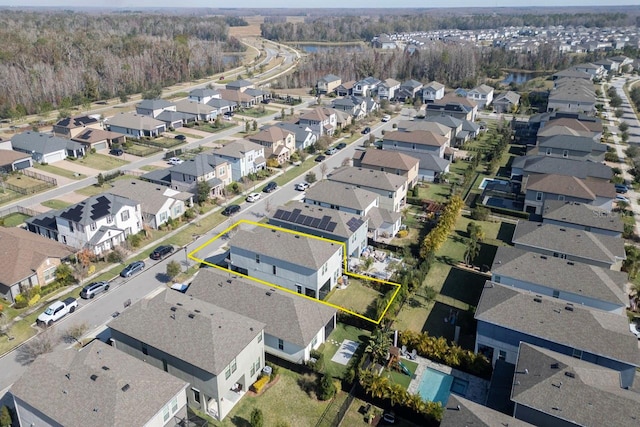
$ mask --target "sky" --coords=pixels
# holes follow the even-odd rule
[[[154,8],[163,7],[253,8],[367,8],[401,8],[460,7],[528,7],[535,6],[539,7],[560,6],[564,7],[573,6],[639,6],[639,0],[480,0],[350,0],[306,0],[303,4],[298,0],[185,0],[181,1],[171,0],[93,0],[88,2],[84,0],[0,0],[0,6],[55,6],[78,7],[86,8],[87,6],[136,9],[150,7]]]

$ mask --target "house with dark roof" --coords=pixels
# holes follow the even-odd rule
[[[591,178],[605,181],[609,181],[613,176],[612,168],[600,162],[586,162],[574,159],[559,157],[548,156],[543,154],[535,155],[519,156],[514,158],[511,167],[511,179],[521,181],[524,177],[549,174],[571,176],[581,179]]]
[[[640,394],[637,387],[626,386],[622,374],[614,369],[605,367],[542,347],[522,342],[520,346],[511,391],[511,399],[515,404],[513,416],[518,419],[539,426],[634,426],[640,418]]]
[[[114,145],[123,145],[126,141],[126,136],[122,134],[101,129],[88,128],[79,133],[71,139],[84,145],[89,149],[93,149],[97,151],[102,151],[110,149]]]
[[[587,307],[619,314],[624,314],[629,302],[626,290],[629,281],[627,273],[605,269],[591,265],[566,260],[523,250],[512,247],[499,247],[491,269],[492,281],[517,288],[537,294],[544,295]]]
[[[184,423],[187,419],[186,393],[188,383],[97,340],[78,350],[73,347],[39,356],[11,387],[10,392],[19,426],[71,426],[104,427],[129,425],[134,426],[157,426],[170,427]]]
[[[150,117],[155,118],[164,111],[177,111],[175,104],[165,100],[161,99],[144,99],[136,105],[136,114]]]
[[[212,154],[216,163],[222,161],[227,162],[231,168],[231,177],[233,181],[240,181],[243,177],[263,169],[266,167],[265,148],[262,146],[246,139],[242,139],[233,141],[213,150]]]
[[[406,202],[406,198],[408,187],[407,177],[369,169],[344,166],[333,171],[328,175],[327,179],[331,181],[354,186],[377,193],[380,197],[379,201],[380,207],[395,212],[399,212]]]
[[[384,99],[391,100],[395,98],[397,92],[400,88],[400,82],[394,79],[388,78],[378,85],[377,94],[380,99]]]
[[[135,303],[109,323],[112,343],[115,348],[191,384],[187,394],[188,404],[218,420],[224,419],[258,377],[265,365],[264,348],[264,323],[205,301],[171,290],[164,290]]]
[[[351,115],[354,120],[360,120],[364,118],[367,114],[367,104],[365,98],[352,95],[346,97],[333,99],[331,102],[331,107],[336,110],[343,111]]]
[[[514,124],[515,135],[516,139],[522,143],[529,144],[535,144],[537,140],[537,135],[539,131],[556,120],[565,119],[576,120],[593,132],[602,133],[602,124],[599,118],[582,113],[562,111],[554,111],[552,112],[545,112],[531,115],[528,121],[516,120]],[[576,125],[568,125],[574,128]]]
[[[309,110],[305,111],[299,116],[298,124],[309,128],[320,136],[327,135],[331,136],[337,128],[337,120],[336,109],[317,106]]]
[[[284,122],[278,122],[273,125],[280,128],[293,133],[295,137],[295,146],[296,150],[303,150],[312,145],[318,140],[319,134],[315,132],[308,126]]]
[[[406,177],[410,189],[418,182],[419,160],[403,152],[398,151],[370,149],[364,150],[356,150],[353,159],[353,166],[368,169],[392,173]]]
[[[136,234],[143,229],[142,210],[139,202],[123,197],[107,193],[90,197],[79,203],[60,210],[54,210],[29,218],[25,222],[29,231],[61,242],[77,250],[88,249],[97,255],[101,254],[124,242],[128,235]]]
[[[451,129],[452,133],[451,141],[451,145],[460,146],[465,142],[478,136],[480,132],[480,125],[466,119],[460,119],[453,116],[443,115],[445,116],[429,116],[424,119],[428,122],[432,122],[441,124]]]
[[[156,184],[169,187],[174,190],[181,192],[188,192],[193,195],[197,194],[197,183],[201,181],[207,182],[211,188],[210,197],[222,197],[224,187],[232,182],[232,177],[231,164],[227,161],[213,155],[212,152],[199,153],[196,157],[187,160],[180,164],[172,166],[166,169],[160,169],[148,172],[140,176],[144,180]]]
[[[465,97],[454,95],[456,94],[447,94],[442,98],[426,104],[425,109],[425,113],[427,117],[431,116],[448,115],[461,119],[475,121],[477,116],[478,104],[474,101]]]
[[[4,173],[8,173],[28,168],[33,166],[32,158],[30,152],[29,154],[11,150],[0,149],[0,172]]]
[[[587,80],[572,78],[562,78],[554,81],[554,88],[549,92],[547,112],[558,111],[563,111],[583,113],[593,115],[595,111],[596,96],[593,87],[593,83]]]
[[[337,284],[342,275],[344,255],[344,245],[338,242],[333,242],[310,236],[305,236],[280,228],[258,227],[252,230],[240,229],[230,238],[228,264],[230,269],[237,272],[290,290],[313,298],[324,299]]]
[[[594,141],[591,137],[564,135],[556,135],[539,142],[537,146],[533,147],[527,151],[527,155],[543,155],[584,161],[603,162],[607,149],[606,144]]]
[[[546,202],[542,213],[543,223],[547,224],[551,224],[562,227],[567,227],[615,237],[621,237],[624,230],[624,224],[619,214],[587,204],[563,201],[556,201],[550,200]]]
[[[328,74],[323,77],[319,79],[316,84],[316,89],[318,94],[328,94],[333,92],[337,87],[341,85],[342,81],[340,77],[332,74]]]
[[[411,79],[403,82],[397,92],[396,91],[395,99],[401,102],[405,102],[407,99],[414,100],[418,95],[423,86],[421,82]]]
[[[514,364],[517,360],[519,346],[521,342],[546,348],[565,355],[618,371],[623,387],[630,387],[633,382],[636,367],[640,364],[640,353],[638,349],[638,339],[630,331],[627,316],[593,309],[570,303],[554,298],[487,281],[485,285],[475,313],[477,324],[475,351],[486,355],[494,363],[499,359]]]
[[[66,117],[61,119],[52,126],[52,132],[55,136],[59,136],[68,139],[72,139],[87,129],[103,129],[99,119],[93,116],[83,115],[84,116]]]
[[[33,161],[40,163],[54,163],[65,159],[68,157],[77,158],[84,157],[86,150],[83,144],[67,139],[39,132],[28,131],[12,136],[11,141],[11,146],[14,151],[30,154]]]
[[[0,297],[5,299],[11,303],[15,302],[15,297],[24,290],[36,285],[45,286],[55,280],[55,272],[58,266],[75,252],[71,247],[42,236],[37,235],[21,228],[10,228],[0,227]]]
[[[437,81],[432,81],[424,86],[422,89],[422,97],[423,103],[430,103],[443,98],[445,94],[445,86]]]
[[[593,75],[586,72],[573,69],[566,69],[568,70],[563,70],[556,73],[552,75],[552,79],[554,80],[565,79],[563,78],[581,79],[586,80],[590,82],[593,80]]]
[[[533,425],[515,418],[511,416],[495,410],[452,393],[444,406],[442,421],[440,423],[440,427],[458,427],[463,426],[486,427],[497,427],[501,426],[512,427],[532,427]]]
[[[482,84],[468,91],[467,92],[466,97],[472,100],[478,104],[478,108],[486,108],[492,103],[494,95],[494,88],[491,87],[485,84]]]
[[[616,237],[560,226],[526,221],[519,221],[512,239],[515,247],[544,255],[556,257],[570,261],[579,262],[614,270],[619,271],[622,263],[626,258],[624,247],[624,240]]]
[[[311,352],[324,343],[336,325],[336,309],[279,289],[273,289],[252,280],[225,274],[213,269],[202,269],[194,279],[186,292],[190,297],[214,304],[227,310],[244,315],[264,324],[264,348],[266,353],[294,363],[306,363],[311,357]]]
[[[573,176],[550,174],[532,175],[524,179],[522,184],[525,195],[524,208],[526,212],[537,215],[542,215],[546,201],[558,201],[588,204],[606,211],[611,211],[616,194],[614,186],[611,182],[588,177],[584,179],[577,178]]]
[[[493,108],[496,113],[510,113],[514,111],[518,108],[520,100],[520,96],[518,93],[511,91],[507,91],[497,96],[493,102]]]
[[[366,217],[327,208],[319,207],[292,200],[289,204],[276,207],[273,213],[269,215],[267,222],[271,225],[344,243],[347,251],[347,256],[359,257],[367,245],[368,221]]]
[[[107,130],[127,135],[130,135],[136,138],[145,137],[157,137],[168,129],[165,122],[146,115],[142,115],[130,112],[126,113],[122,112],[105,120],[105,125]]]
[[[204,88],[200,88],[198,89],[194,89],[189,92],[188,100],[189,100],[205,104],[207,104],[213,99],[221,99],[221,95],[218,91],[214,89]]]
[[[377,90],[377,88],[382,82],[376,78],[370,76],[356,82],[353,87],[353,95],[362,96],[374,96]]]

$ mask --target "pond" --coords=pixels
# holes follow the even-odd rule
[[[501,83],[504,84],[508,84],[512,83],[521,84],[533,79],[542,75],[542,73],[536,72],[510,72],[507,76]]]
[[[362,51],[363,49],[362,45],[358,44],[299,44],[294,47],[307,53],[324,52],[339,49],[345,51]]]

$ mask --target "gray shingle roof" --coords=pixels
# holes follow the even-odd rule
[[[350,185],[342,183],[325,180],[315,184],[306,191],[305,200],[310,200],[334,205],[356,210],[363,210],[369,206],[379,197],[376,193]]]
[[[450,164],[449,160],[441,158],[433,154],[414,151],[412,151],[410,156],[419,160],[419,170],[424,170],[433,171],[437,173],[445,171]],[[394,147],[388,147],[383,151],[402,151],[400,150],[394,150]]]
[[[141,204],[142,210],[146,213],[157,214],[168,200],[174,200],[176,199],[183,200],[187,197],[192,197],[192,195],[185,193],[181,193],[165,186],[160,185],[136,179],[126,179],[113,182],[113,187],[109,189],[109,193],[128,198],[136,201]]]
[[[251,151],[262,151],[264,148],[260,145],[250,141],[246,139],[242,139],[233,141],[221,147],[214,150],[211,154],[225,156],[239,159],[244,158],[245,154]]]
[[[12,136],[11,143],[13,149],[26,152],[33,152],[47,154],[69,149],[74,149],[83,148],[82,144],[63,138],[43,133],[28,131]]]
[[[628,298],[625,292],[625,286],[628,281],[626,273],[606,269],[582,263],[576,263],[554,257],[542,255],[511,247],[498,247],[492,267],[492,274],[534,284],[541,285],[548,288],[562,291],[619,305],[623,307],[627,305]]]
[[[626,426],[637,425],[640,418],[640,394],[637,390],[621,388],[621,374],[615,370],[596,365],[585,361],[525,343],[521,343],[512,387],[511,398],[516,403],[570,422],[574,425],[591,426]]]
[[[328,74],[326,75],[319,80],[321,80],[327,83],[329,83],[341,80],[341,78],[335,75],[331,74]]]
[[[609,180],[613,174],[610,167],[604,164],[596,162],[586,162],[579,160],[541,155],[530,155],[515,158],[512,164],[512,168],[522,168],[526,175],[531,174],[552,174],[572,176],[582,179],[589,177],[599,178]]]
[[[206,97],[219,96],[219,92],[213,89],[205,88],[201,88],[197,89],[193,89],[193,90],[189,92],[189,96],[195,97],[202,98]]]
[[[153,110],[169,108],[174,106],[175,104],[162,99],[145,99],[136,105],[136,108]]]
[[[258,321],[207,302],[195,299],[181,293],[170,290],[166,290],[150,299],[145,299],[133,305],[108,324],[110,328],[184,361],[214,375],[219,375],[244,348],[261,333],[265,325]]]
[[[91,224],[104,217],[115,214],[124,206],[135,207],[139,202],[120,196],[107,193],[103,193],[95,196],[90,197],[81,202],[63,209],[59,211],[58,216],[67,220],[85,225]]]
[[[384,138],[384,142],[388,142],[395,141],[420,145],[423,145],[435,147],[441,147],[448,142],[447,138],[439,134],[430,131],[420,130],[414,130],[409,132],[399,131],[393,131],[385,133]]]
[[[195,298],[212,303],[231,311],[242,314],[265,324],[265,333],[302,347],[307,347],[318,333],[332,318],[336,314],[336,310],[323,304],[306,299],[281,290],[271,290],[265,285],[235,276],[231,278],[212,269],[201,269],[186,293]]]
[[[334,170],[328,177],[329,180],[357,186],[379,189],[387,191],[396,191],[406,184],[406,177],[368,169],[347,166]]]
[[[282,230],[278,230],[262,227],[258,227],[252,230],[240,230],[230,239],[229,244],[232,254],[235,247],[271,258],[280,260],[316,271],[320,268],[338,251],[343,250],[343,245],[339,243],[333,243],[307,236],[303,236]]]
[[[227,162],[217,158],[210,153],[200,153],[194,158],[187,160],[180,164],[172,166],[169,171],[181,173],[192,176],[201,177],[209,173],[214,172],[216,167]]]
[[[623,233],[624,225],[618,214],[593,206],[579,203],[552,200],[545,202],[543,213],[543,219],[553,220],[577,225]]]
[[[577,305],[571,306],[572,310],[566,310],[567,304],[555,298],[535,295],[529,292],[487,281],[476,310],[475,319],[481,321],[569,347],[635,366],[640,366],[640,354],[636,337],[629,332],[629,324],[626,316],[582,307]]]
[[[575,229],[526,221],[519,221],[513,236],[513,243],[534,249],[542,249],[607,263],[615,263],[626,258],[623,239],[616,237],[593,233]]]
[[[397,212],[393,212],[383,208],[375,207],[368,212],[367,216],[369,219],[369,224],[368,226],[369,230],[374,230],[380,228],[384,223],[395,224],[401,217],[401,213]]]
[[[95,340],[81,350],[70,349],[47,354],[37,358],[23,375],[11,388],[11,394],[30,405],[53,420],[59,425],[96,427],[125,426],[143,426],[161,410],[175,396],[189,384],[159,369],[99,341]],[[127,390],[123,391],[125,385],[129,386]],[[94,381],[92,375],[96,376]]]
[[[557,135],[540,142],[538,147],[543,148],[551,147],[550,148],[564,149],[597,154],[598,153],[605,153],[607,150],[606,144],[599,143],[588,137],[565,135]]]
[[[483,427],[497,427],[501,426],[514,427],[523,427],[532,426],[532,424],[527,423],[495,410],[471,401],[451,393],[445,407],[440,427],[460,427],[464,426]]]
[[[114,126],[138,130],[154,130],[162,127],[166,127],[165,123],[161,121],[148,116],[136,114],[131,112],[126,113],[122,112],[106,120],[107,126]]]

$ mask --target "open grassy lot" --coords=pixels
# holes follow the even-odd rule
[[[344,289],[339,289],[336,287],[330,294],[326,300],[328,302],[361,314],[371,318],[375,315],[375,311],[376,301],[384,296],[384,292],[388,286],[370,286],[364,283],[364,281],[353,277],[349,277],[349,285]]]
[[[268,115],[273,114],[279,112],[276,110],[258,107],[256,108],[247,109],[240,111],[237,112],[238,115],[256,118],[264,117]]]
[[[314,156],[310,156],[299,166],[291,167],[283,174],[273,180],[280,186],[282,186],[296,178],[300,177],[300,181],[303,181],[307,171],[313,168],[317,164],[314,160]]]
[[[8,215],[3,218],[1,218],[3,226],[6,227],[14,227],[18,226],[24,222],[30,216],[17,212]]]
[[[128,145],[125,149],[125,153],[131,154],[136,156],[143,157],[150,156],[163,150],[159,147],[150,146],[146,146],[133,143]]]
[[[56,199],[51,199],[41,203],[41,205],[57,210],[58,209],[63,209],[71,205],[71,203]]]
[[[49,184],[43,181],[21,174],[9,174],[6,178],[4,182],[9,185],[12,185],[21,189],[25,190],[29,193],[35,193],[41,191],[45,189],[53,186],[53,184]]]
[[[0,205],[5,204],[18,199],[26,196],[6,188],[4,189],[0,188]]]
[[[178,128],[180,129],[175,131],[170,131],[170,133],[177,135],[183,135],[190,138],[198,139],[202,139],[204,137],[203,136],[192,133],[189,133],[188,130],[188,128]],[[185,129],[187,130],[188,131],[182,131]]]
[[[34,167],[37,169],[52,173],[53,174],[70,179],[77,180],[82,179],[86,177],[86,175],[79,173],[74,172],[70,170],[58,167],[50,164],[44,165],[34,162]]]
[[[94,154],[90,154],[83,158],[77,159],[76,158],[75,162],[87,167],[94,169],[101,170],[105,171],[115,169],[124,165],[128,164],[128,162],[117,157],[96,153]]]
[[[145,165],[139,168],[142,170],[147,171],[152,171],[160,169],[164,169],[159,166],[153,165]]]
[[[213,133],[219,132],[229,128],[238,125],[232,121],[231,122],[222,120],[216,125],[215,123],[203,123],[198,125],[193,128],[201,131]]]
[[[347,366],[330,361],[335,354],[339,348],[341,343],[346,339],[360,343],[361,347],[367,345],[370,333],[369,331],[360,329],[340,322],[337,322],[335,329],[331,333],[328,338],[328,340],[319,347],[319,351],[324,354],[325,372],[335,378],[341,378],[346,370]],[[333,344],[331,341],[337,342],[338,345]]]

